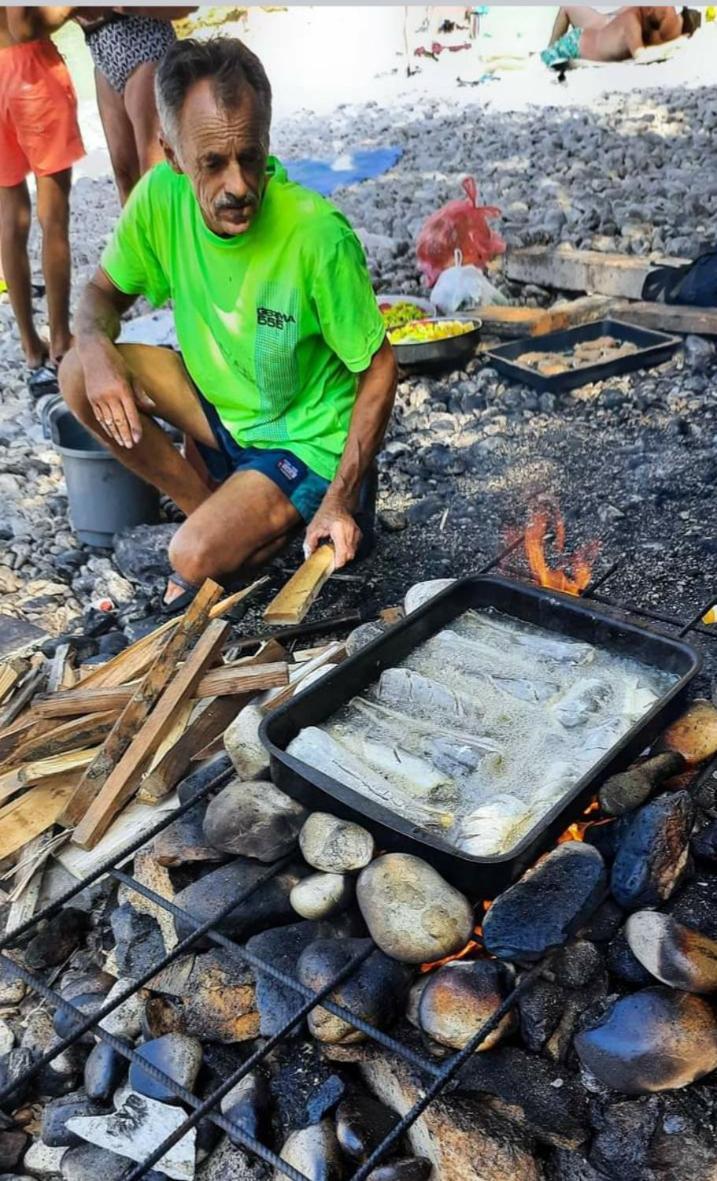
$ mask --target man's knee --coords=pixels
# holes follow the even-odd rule
[[[71,348],[64,357],[59,368],[58,375],[60,391],[67,406],[81,421],[85,421],[90,412],[86,394],[84,372],[76,348]]]
[[[204,533],[193,524],[190,517],[175,533],[169,545],[168,554],[172,568],[192,583],[200,583],[207,577],[216,575],[219,571],[218,555]]]

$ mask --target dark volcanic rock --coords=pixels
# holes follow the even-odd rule
[[[556,982],[540,979],[519,998],[517,1006],[520,1022],[520,1031],[522,1039],[528,1049],[536,1052],[542,1049],[558,1025],[566,1003],[566,990]]]
[[[692,849],[696,857],[702,860],[712,863],[717,862],[717,820],[713,820],[692,837]]]
[[[616,935],[624,920],[624,912],[611,897],[607,897],[604,901],[580,930],[579,934],[581,938],[587,939],[599,944],[606,943]]]
[[[494,960],[477,960],[473,961],[452,961],[431,974],[421,996],[418,1012],[420,1026],[431,1039],[454,1049],[462,1049],[498,1009],[514,986],[513,974],[506,966]],[[476,1048],[480,1051],[486,1051],[516,1027],[516,1015],[511,1011],[503,1016],[498,1024]]]
[[[366,1095],[352,1094],[341,1102],[336,1112],[336,1132],[340,1147],[350,1159],[364,1162],[394,1128],[399,1121],[398,1115],[380,1102]]]
[[[509,1107],[518,1109],[534,1134],[549,1144],[575,1148],[586,1141],[588,1134],[587,1094],[574,1076],[539,1057],[513,1046],[499,1046],[480,1055],[473,1055],[459,1073],[455,1089],[469,1093],[484,1093],[495,1096]]]
[[[299,833],[308,814],[305,809],[271,783],[263,782],[244,782],[236,778],[220,791],[218,795],[209,803],[204,821],[204,834],[208,845],[227,853],[255,858],[263,862],[273,862],[290,853],[297,843]]]
[[[326,927],[314,922],[301,922],[282,927],[265,930],[247,941],[247,949],[261,959],[290,976],[295,977],[299,959],[306,948],[327,931]],[[260,1014],[260,1032],[262,1036],[273,1036],[306,1002],[300,992],[278,981],[269,974],[255,968],[256,984],[256,1004]],[[302,1020],[293,1031],[294,1035],[300,1034],[304,1024]]]
[[[623,1093],[638,1095],[685,1086],[717,1068],[717,1021],[708,1003],[696,996],[659,987],[645,989],[614,1002],[603,1017],[575,1037],[575,1047],[583,1064],[605,1085]]]
[[[203,824],[207,806],[206,801],[200,801],[156,836],[153,843],[154,856],[159,864],[165,866],[173,866],[203,862],[221,863],[227,861],[229,856],[210,846],[204,837]]]
[[[432,1174],[433,1168],[431,1161],[426,1158],[416,1157],[399,1159],[387,1165],[382,1165],[371,1171],[366,1181],[428,1181]]]
[[[545,952],[562,944],[583,924],[601,900],[606,884],[604,863],[598,851],[582,842],[570,841],[562,844],[537,865],[526,872],[520,880],[497,898],[483,918],[483,933],[485,945],[490,953],[501,958],[527,963],[541,958]]]
[[[581,988],[588,984],[604,967],[603,956],[594,943],[581,939],[564,946],[552,959],[550,967],[551,973],[562,985],[571,988]]]
[[[625,931],[621,930],[610,943],[607,952],[607,965],[609,970],[621,980],[638,987],[646,986],[653,984],[653,977],[634,955],[627,941]]]
[[[121,573],[127,578],[145,587],[160,589],[171,572],[167,549],[178,527],[175,523],[159,525],[140,525],[129,528],[116,535],[114,542],[114,553],[115,561]]]
[[[307,1127],[291,1134],[284,1144],[279,1155],[301,1173],[315,1181],[341,1181],[344,1174],[343,1163],[341,1153],[332,1122],[325,1120],[318,1124]]]
[[[84,1071],[84,1082],[87,1095],[91,1099],[108,1102],[119,1084],[127,1069],[127,1061],[107,1043],[99,1041],[91,1051],[86,1061]]]
[[[717,940],[717,906],[715,902],[717,895],[717,877],[705,874],[697,877],[688,883],[670,899],[665,911],[678,921],[700,932],[710,938]]]
[[[62,1158],[61,1171],[63,1181],[121,1181],[132,1164],[127,1158],[88,1143],[82,1143],[75,1147],[69,1149]],[[168,1181],[166,1174],[151,1170],[145,1174],[145,1181]]]
[[[595,1119],[596,1132],[589,1155],[590,1163],[610,1177],[618,1176],[625,1181],[643,1181],[649,1169],[648,1161],[650,1144],[658,1123],[662,1106],[661,1101],[656,1095],[644,1098],[606,1105]]]
[[[63,999],[70,1000],[73,1007],[79,1010],[81,1014],[87,1017],[101,1008],[106,999],[107,992],[98,993],[93,992],[88,994],[83,994],[70,998],[63,995]],[[58,1037],[64,1038],[70,1035],[82,1022],[82,1017],[75,1017],[62,1008],[58,1007],[55,1012],[53,1019],[53,1026]],[[93,1034],[87,1033],[83,1038],[91,1040]]]
[[[403,1007],[412,977],[412,972],[376,949],[352,971],[349,978],[338,984],[329,996],[332,1001],[343,1006],[353,1014],[380,1029],[387,1028]],[[317,991],[324,988],[347,967],[350,961],[372,945],[369,939],[348,938],[344,939],[318,939],[302,953],[298,966],[298,975],[303,984]],[[366,1035],[342,1018],[321,1007],[311,1010],[308,1018],[309,1030],[321,1042],[348,1044],[364,1040]]]
[[[0,1168],[5,1172],[13,1170],[18,1166],[30,1139],[28,1135],[21,1130],[6,1130],[0,1132]]]
[[[3,1107],[7,1110],[12,1110],[21,1104],[33,1086],[33,1080],[25,1081],[21,1078],[33,1064],[35,1057],[31,1050],[23,1047],[15,1047],[0,1061],[0,1091],[15,1084],[14,1090],[10,1091],[3,1099]]]
[[[187,804],[200,791],[207,788],[210,783],[219,785],[227,780],[233,770],[233,765],[230,758],[227,754],[221,753],[201,764],[178,784],[176,789],[180,804]],[[207,797],[204,795],[205,806]]]
[[[136,910],[130,903],[124,903],[113,910],[111,917],[111,925],[116,942],[115,953],[118,970],[122,977],[138,978],[149,970],[167,954],[158,921],[152,916]]]
[[[177,1033],[171,1033],[142,1044],[137,1050],[138,1055],[188,1090],[192,1090],[202,1063],[202,1047],[198,1039]],[[177,1103],[181,1102],[173,1090],[150,1077],[137,1062],[133,1062],[130,1067],[129,1084],[133,1090],[164,1103]]]
[[[69,1147],[81,1143],[80,1138],[67,1129],[67,1121],[79,1116],[103,1115],[106,1109],[103,1105],[93,1101],[84,1092],[78,1091],[52,1100],[44,1106],[42,1118],[41,1137],[44,1144],[50,1147]]]
[[[678,922],[668,915],[652,911],[640,911],[631,915],[626,925],[626,938],[633,953],[652,976],[671,987],[698,993],[709,993],[717,990],[717,942]]]
[[[684,873],[688,863],[689,841],[695,815],[694,806],[688,793],[683,791],[663,795],[645,806],[624,822],[612,870],[611,881],[612,893],[620,905],[630,910],[657,906],[671,896]]]
[[[233,1145],[229,1138],[223,1138],[210,1156],[199,1165],[195,1176],[197,1181],[269,1181],[271,1174],[267,1166],[252,1155]]]
[[[316,1041],[291,1039],[276,1047],[271,1056],[272,1070],[269,1082],[274,1107],[281,1135],[285,1137],[302,1127],[321,1122],[336,1106],[346,1092],[346,1082],[340,1067],[326,1061]]]
[[[69,907],[64,909],[50,921],[44,921],[38,925],[36,934],[25,949],[25,960],[28,967],[34,970],[41,970],[64,963],[79,945],[89,925],[89,918],[83,911]]]
[[[242,937],[269,926],[274,926],[284,921],[290,922],[294,915],[289,899],[292,887],[309,871],[304,867],[289,867],[271,876],[216,924],[218,930],[230,937]],[[201,923],[211,919],[226,907],[229,900],[240,897],[268,874],[267,866],[246,858],[238,858],[205,875],[178,893],[174,903]],[[181,939],[191,932],[189,925],[180,920],[176,920],[177,934]]]

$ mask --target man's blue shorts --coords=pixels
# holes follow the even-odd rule
[[[197,390],[203,408],[216,440],[217,450],[197,442],[196,446],[212,478],[221,484],[237,471],[252,470],[261,472],[274,482],[292,503],[307,524],[313,517],[329,486],[329,481],[317,474],[290,451],[283,449],[264,449],[240,446],[221,421],[215,407]]]

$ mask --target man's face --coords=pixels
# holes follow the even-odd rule
[[[226,110],[218,106],[210,82],[202,79],[188,91],[180,117],[179,143],[175,146],[162,142],[170,165],[188,176],[208,228],[221,237],[234,237],[246,232],[257,212],[263,195],[267,155],[263,139],[264,123],[260,100],[249,89],[235,109]]]

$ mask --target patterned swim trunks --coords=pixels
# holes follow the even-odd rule
[[[86,41],[96,68],[104,75],[114,90],[122,94],[131,75],[138,67],[147,62],[159,62],[175,41],[176,36],[171,23],[150,18],[130,16],[111,21],[86,34]]]
[[[560,62],[568,62],[580,58],[580,50],[582,30],[571,26],[567,33],[546,49],[541,52],[541,59],[546,66],[552,66]]]

